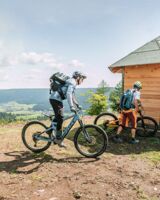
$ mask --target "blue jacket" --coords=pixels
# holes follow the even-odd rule
[[[67,98],[69,106],[72,107],[77,104],[78,104],[78,103],[75,96],[76,84],[75,79],[72,78],[67,80],[65,85],[62,88],[63,93],[65,97],[66,100]],[[53,99],[61,102],[63,101],[60,95],[57,91],[53,92],[52,90],[50,97],[50,99]]]

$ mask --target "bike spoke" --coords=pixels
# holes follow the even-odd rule
[[[76,141],[76,147],[79,152],[83,155],[87,156],[88,157],[95,157],[95,156],[100,154],[105,151],[106,145],[106,137],[105,133],[100,131],[97,127],[93,126],[87,126],[89,127],[85,127],[85,131],[83,131],[83,129],[80,130],[77,136]]]
[[[48,133],[45,132],[46,128],[46,126],[40,122],[30,122],[23,128],[22,133],[22,139],[24,143],[27,148],[34,152],[39,152],[43,151],[47,149],[51,143],[51,139]]]
[[[137,129],[136,133],[140,136],[145,137],[153,136],[156,132],[157,130],[157,126],[155,120],[150,117],[145,116],[145,117],[142,118],[144,119],[139,119],[137,123]]]
[[[100,114],[100,115],[96,117],[94,124],[95,124],[99,126],[106,131],[108,135],[112,135],[111,134],[116,132],[118,127],[119,122],[118,121],[117,117],[111,113],[104,113]]]

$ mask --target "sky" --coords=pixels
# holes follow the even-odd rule
[[[54,73],[59,71],[71,76],[74,71],[82,71],[87,75],[87,79],[80,87],[97,87],[102,80],[105,80],[109,86],[115,86],[121,79],[121,74],[113,74],[107,67],[141,46],[160,35],[160,11],[159,13],[160,4],[160,0],[80,0],[33,0],[0,0],[0,89],[25,88],[49,88],[49,77]]]

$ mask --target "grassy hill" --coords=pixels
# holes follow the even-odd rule
[[[0,104],[4,104],[3,105],[9,102],[16,102],[19,104],[26,104],[37,105],[43,109],[49,109],[50,107],[49,100],[49,89],[10,89],[8,90],[0,90]],[[94,92],[96,91],[96,88],[78,88],[76,92],[76,95],[79,102],[83,107],[85,109],[87,109],[89,105],[89,103],[87,102],[87,98],[89,98],[83,94],[86,94],[90,90]],[[68,110],[68,106],[66,101],[64,101],[64,104],[66,108],[66,110]],[[112,90],[112,88],[109,89]],[[106,95],[108,95],[107,93]]]
[[[0,117],[1,121],[5,122],[6,121],[7,122],[6,118],[10,121],[14,120],[16,115],[16,120],[26,120],[39,119],[43,118],[42,111],[47,111],[52,110],[51,106],[49,102],[49,98],[50,94],[49,93],[49,89],[10,89],[6,90],[0,90]],[[90,91],[95,92],[97,88],[77,88],[76,93],[77,99],[80,105],[82,105],[83,109],[86,110],[90,105],[87,101],[87,100],[90,95],[84,95],[86,94]],[[66,99],[64,102],[65,113],[69,112],[69,110],[70,110]],[[112,89],[111,87],[106,95],[107,95],[107,97]],[[1,116],[5,116],[4,115],[5,112],[6,114],[5,118],[3,118],[3,121]],[[7,115],[11,113],[14,116],[10,115]]]

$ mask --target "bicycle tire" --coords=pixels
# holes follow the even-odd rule
[[[116,132],[118,128],[119,124],[119,122],[117,116],[112,113],[111,113],[105,112],[107,113],[102,113],[97,116],[94,121],[94,124],[100,126],[108,133]],[[116,125],[109,126],[109,122],[108,125],[104,123],[106,119],[107,120],[109,121],[107,122],[112,121],[116,121],[115,124]],[[110,120],[107,119],[109,118]],[[104,121],[103,119],[104,117]]]
[[[151,117],[147,116],[143,116],[144,124],[146,119],[147,120],[151,123],[145,124],[145,127],[143,127],[142,118],[138,117],[137,120],[137,125],[136,134],[141,137],[151,137],[155,136],[156,133],[158,129],[158,125],[156,121],[156,120]],[[146,128],[147,128],[149,129],[145,131]]]
[[[87,141],[83,134],[83,130],[81,126],[76,132],[74,136],[74,144],[77,151],[82,155],[89,158],[95,158],[99,156],[105,152],[108,145],[108,137],[104,130],[98,126],[94,125],[84,125],[85,130],[86,130],[90,137],[92,141],[92,142],[96,142],[100,147],[101,148],[97,151],[99,152],[93,152],[94,148],[96,151],[96,147],[92,144]],[[89,153],[85,151],[87,147],[88,144],[89,146]],[[89,133],[89,129],[93,129],[95,130],[95,132],[93,132],[93,130]],[[90,148],[93,147],[93,150]],[[79,144],[79,140],[80,138],[80,142]],[[102,142],[102,144],[99,143]],[[84,143],[85,142],[87,143]],[[83,148],[85,149],[82,149]]]
[[[40,125],[43,129],[47,129],[47,126],[41,122],[39,121],[33,121],[29,122],[23,127],[22,132],[22,140],[25,146],[30,150],[35,153],[39,153],[44,151],[48,149],[50,147],[51,143],[52,142],[46,141],[46,144],[41,148],[34,148],[34,145],[33,147],[29,144],[28,143],[26,139],[27,130],[32,126],[33,128],[33,125]],[[48,135],[48,139],[49,138],[52,136],[48,133],[45,133]],[[32,135],[32,139],[33,141],[33,137]],[[34,132],[33,134],[35,134]]]

